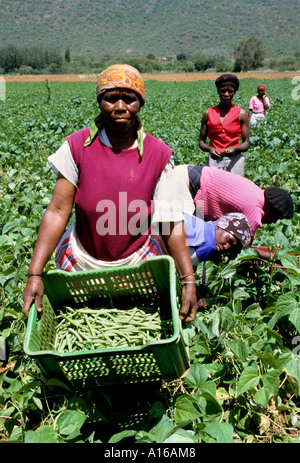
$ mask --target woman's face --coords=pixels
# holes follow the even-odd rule
[[[238,245],[238,241],[235,236],[230,233],[229,232],[218,227],[217,226],[216,233],[216,239],[215,252],[222,253],[226,253],[234,247]]]
[[[231,85],[224,85],[219,89],[218,94],[219,92],[220,102],[223,104],[231,104],[235,91],[234,87]]]
[[[104,93],[100,101],[99,106],[104,120],[105,126],[108,129],[119,132],[126,132],[133,128],[136,120],[137,115],[140,109],[140,101],[136,93],[128,89],[114,88],[115,89],[108,90]]]

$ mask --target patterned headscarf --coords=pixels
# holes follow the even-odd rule
[[[264,84],[259,84],[257,88],[259,91],[259,89],[263,90],[267,89],[266,88]]]
[[[251,229],[248,221],[245,215],[241,213],[233,212],[235,213],[230,213],[226,214],[215,220],[215,224],[220,228],[230,233],[235,236],[237,240],[239,240],[243,248],[248,247],[251,242]]]
[[[135,91],[139,97],[141,107],[144,105],[146,97],[145,90],[145,84],[138,70],[129,65],[123,64],[119,64],[117,65],[112,65],[102,72],[97,79],[96,90],[97,99],[107,90],[115,88],[126,88]],[[100,113],[89,128],[89,136],[85,142],[84,146],[90,145],[97,135],[99,130],[103,127],[103,121]],[[141,157],[143,153],[143,127],[139,118],[137,116],[137,136],[138,150]]]
[[[143,80],[138,70],[131,66],[126,64],[118,64],[109,67],[100,74],[97,80],[96,90],[97,98],[107,90],[114,88],[126,88],[135,91],[138,95],[141,102],[141,106],[143,106],[145,102],[146,97],[145,90],[145,85]]]

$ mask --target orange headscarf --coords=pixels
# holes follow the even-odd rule
[[[141,102],[141,106],[143,106],[145,102],[146,97],[145,90],[145,85],[143,80],[138,70],[131,66],[126,64],[117,64],[109,67],[100,74],[97,80],[96,90],[97,98],[108,89],[116,88],[127,88],[136,92],[140,98]]]
[[[146,97],[145,92],[145,84],[138,70],[129,65],[123,64],[113,65],[109,67],[100,74],[97,80],[96,91],[97,98],[106,91],[113,88],[127,88],[136,92],[140,99],[140,106],[144,105]],[[100,114],[95,119],[89,127],[89,136],[85,141],[84,146],[87,146],[91,144],[97,135],[99,129],[104,125]],[[138,150],[141,157],[143,153],[143,127],[139,118],[137,116],[137,134]]]

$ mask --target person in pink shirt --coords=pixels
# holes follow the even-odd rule
[[[281,188],[275,187],[268,187],[263,189],[250,180],[242,176],[213,167],[188,165],[180,165],[175,167],[175,179],[178,191],[178,198],[181,198],[183,211],[190,214],[195,214],[203,218],[208,221],[213,221],[226,214],[232,212],[238,212],[245,215],[250,225],[252,240],[258,228],[260,228],[265,224],[275,223],[278,219],[291,219],[293,215],[293,199],[287,191]]]
[[[265,117],[265,113],[270,107],[270,101],[266,94],[266,88],[264,84],[260,84],[257,88],[257,95],[253,96],[250,100],[249,105],[249,111],[248,116],[250,125],[254,125],[256,124]]]
[[[248,116],[245,110],[236,105],[232,104],[233,97],[239,88],[239,80],[234,74],[222,74],[215,81],[220,100],[219,104],[206,110],[202,117],[199,139],[199,146],[201,150],[209,153],[207,161],[208,166],[230,171],[244,176],[244,165],[245,159],[241,153],[247,151],[249,147],[249,129]],[[206,142],[209,138],[209,144]]]

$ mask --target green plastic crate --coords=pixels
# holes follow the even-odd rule
[[[34,305],[30,309],[24,344],[24,352],[35,360],[37,364],[46,376],[58,378],[75,387],[84,387],[100,385],[153,381],[161,379],[171,380],[183,376],[189,370],[189,355],[184,339],[184,333],[179,315],[180,303],[180,285],[177,277],[173,259],[167,255],[148,259],[137,265],[101,270],[94,270],[71,273],[59,270],[48,271],[43,277],[45,292],[42,312],[38,313]],[[113,306],[118,308],[150,306],[149,305],[160,307],[161,314],[172,319],[173,333],[169,338],[151,342],[142,346],[99,349],[59,353],[54,350],[56,319],[56,311],[66,306],[81,308],[86,306],[95,307],[106,307]]]

